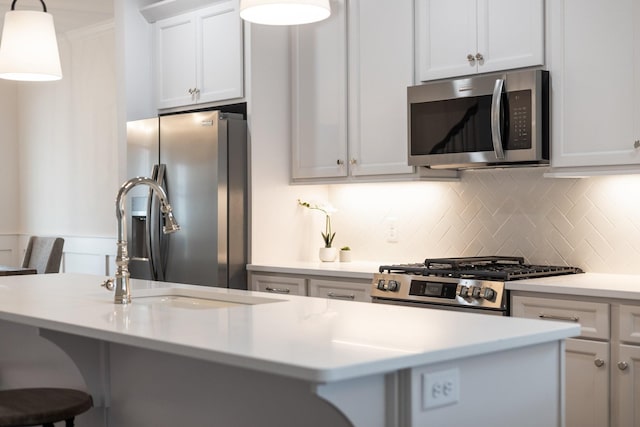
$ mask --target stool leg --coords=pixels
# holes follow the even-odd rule
[[[46,423],[42,425],[44,426],[42,427],[55,427],[53,423]]]
[[[66,420],[65,421],[65,426],[68,427],[74,427],[74,417],[71,418]]]

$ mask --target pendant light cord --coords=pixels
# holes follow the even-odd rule
[[[40,0],[40,4],[41,3],[43,8],[43,12],[47,13],[47,9],[46,5],[43,0]],[[13,11],[15,9],[15,5],[17,1],[18,0],[13,0],[12,4],[11,5],[11,10]]]

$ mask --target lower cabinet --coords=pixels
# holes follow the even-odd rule
[[[371,281],[364,279],[351,279],[327,277],[319,277],[283,274],[259,273],[250,273],[250,290],[280,294],[300,295],[350,301],[371,302],[370,289]]]
[[[640,426],[640,307],[634,301],[563,296],[513,291],[511,298],[513,316],[551,320],[580,322],[582,330],[580,337],[566,340],[566,427],[623,427]]]

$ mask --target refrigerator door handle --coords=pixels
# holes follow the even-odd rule
[[[157,280],[157,273],[155,259],[155,238],[154,240],[155,233],[153,215],[152,217],[154,199],[151,188],[147,197],[146,228],[146,240],[148,259],[151,276],[151,280]],[[152,179],[156,179],[158,172],[158,165],[154,165],[151,175]]]
[[[164,220],[160,211],[160,206],[155,197],[153,197],[155,209],[153,210],[155,220],[158,221],[154,231],[155,240],[154,249],[154,262],[156,270],[157,279],[155,280],[161,281],[165,280],[168,237],[162,233],[162,221]],[[162,187],[168,192],[166,185],[166,164],[157,164],[157,174],[153,177],[160,186]]]

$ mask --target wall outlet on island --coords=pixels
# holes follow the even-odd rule
[[[396,218],[389,218],[386,222],[386,238],[387,242],[391,243],[395,243],[398,242],[398,226]]]
[[[459,401],[459,370],[456,368],[448,370],[422,374],[422,404],[423,410],[427,410],[443,406],[455,404]]]

